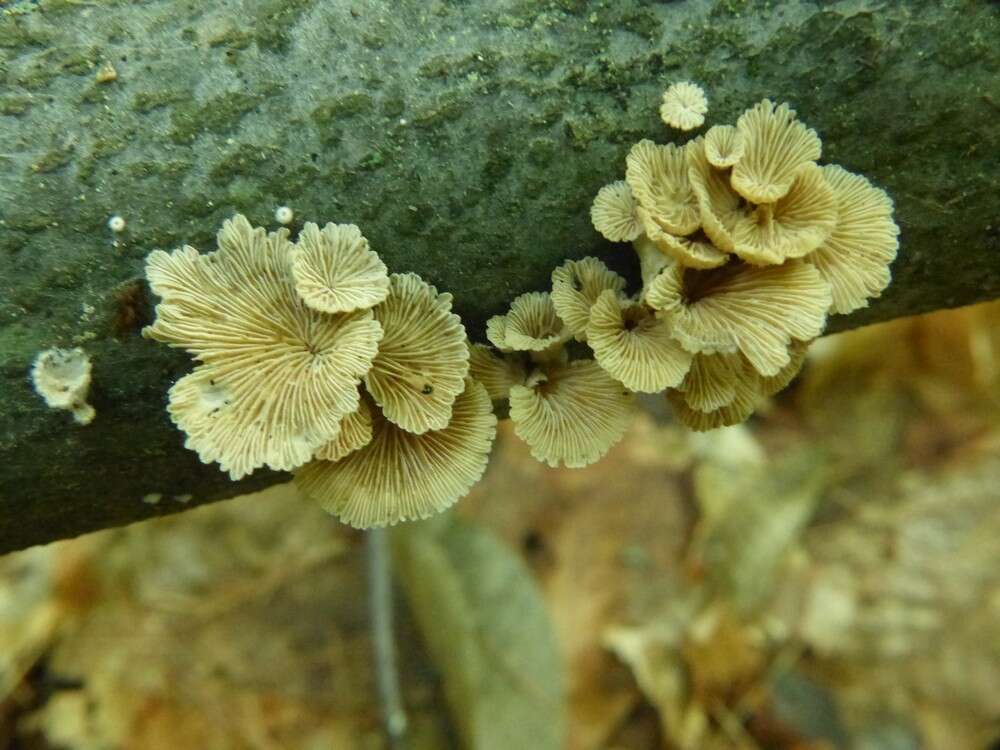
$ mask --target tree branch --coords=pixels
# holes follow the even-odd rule
[[[623,174],[625,152],[639,138],[669,139],[656,113],[659,94],[669,80],[695,79],[710,93],[710,122],[726,122],[763,96],[789,101],[824,140],[824,160],[864,174],[894,197],[902,233],[894,284],[870,309],[830,322],[835,330],[1000,296],[1000,106],[992,94],[1000,67],[1000,5],[969,0],[886,3],[871,11],[852,3],[588,2],[581,0],[403,4],[379,0],[355,3],[282,0],[184,6],[165,0],[104,6],[51,0],[0,15],[0,368],[0,550],[11,550],[242,494],[288,477],[264,470],[237,484],[187,450],[164,410],[167,387],[190,367],[187,357],[137,336],[151,309],[140,279],[147,252],[187,242],[207,251],[222,220],[237,211],[272,227],[275,208],[288,204],[300,220],[357,222],[392,271],[413,271],[452,294],[473,338],[480,338],[484,321],[523,291],[548,287],[550,270],[565,258],[595,254],[633,275],[631,251],[602,242],[590,226],[588,208],[599,187]],[[51,346],[83,346],[93,358],[95,422],[84,428],[45,406],[32,391],[27,372],[36,353]],[[112,214],[127,220],[124,233],[107,227]],[[95,75],[103,62],[115,67],[116,79]]]

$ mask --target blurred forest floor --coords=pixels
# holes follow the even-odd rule
[[[664,402],[648,399],[624,441],[606,459],[584,470],[552,470],[534,462],[504,422],[486,479],[447,517],[393,531],[401,587],[396,631],[411,750],[459,747],[599,750],[662,748],[931,749],[989,747],[1000,731],[1000,303],[881,324],[819,341],[802,375],[746,426],[695,435],[672,423]],[[285,486],[175,516],[21,552],[0,559],[0,748],[80,750],[210,748],[384,748],[371,666],[363,535],[340,525]]]

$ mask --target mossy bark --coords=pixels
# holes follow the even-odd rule
[[[638,138],[670,139],[657,117],[658,96],[668,80],[695,79],[710,93],[710,122],[731,121],[743,108],[765,96],[789,101],[824,140],[824,159],[865,174],[895,197],[903,242],[891,289],[867,310],[831,323],[831,330],[1000,296],[1000,5],[976,0],[876,3],[860,0],[773,3],[718,0],[660,3],[513,0],[398,4],[386,1],[249,0],[217,3],[18,1],[0,13],[0,551],[43,542],[245,492],[283,477],[265,471],[237,484],[187,451],[163,409],[168,385],[189,367],[186,357],[138,337],[151,308],[140,280],[145,253],[186,243],[209,250],[220,222],[237,210],[268,226],[278,205],[291,205],[299,220],[358,223],[393,271],[415,271],[453,295],[472,337],[519,292],[547,287],[551,269],[564,258],[594,254],[629,272],[632,254],[600,240],[589,224],[588,207],[598,187],[622,175],[625,150]],[[93,356],[95,422],[84,428],[45,406],[32,390],[27,371],[38,350],[78,344]],[[115,236],[106,225],[111,214],[126,218],[127,230]],[[114,66],[118,78],[100,83],[95,74],[105,62]]]

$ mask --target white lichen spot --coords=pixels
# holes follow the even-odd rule
[[[189,493],[186,493],[173,496],[174,501],[183,504],[187,504],[193,499],[193,495]]]
[[[116,233],[120,233],[124,231],[126,227],[126,221],[121,215],[112,215],[108,221],[108,226],[111,231]]]
[[[279,224],[286,225],[290,224],[294,217],[294,212],[292,208],[288,206],[280,206],[275,211],[275,219]]]
[[[96,413],[93,407],[86,402],[87,394],[91,380],[91,364],[89,356],[80,348],[70,350],[53,348],[42,352],[36,357],[31,370],[32,381],[36,391],[45,401],[49,407],[71,411],[76,422],[82,425],[90,424]]]
[[[161,501],[163,496],[162,493],[148,493],[142,497],[142,502],[148,505],[156,505]]]

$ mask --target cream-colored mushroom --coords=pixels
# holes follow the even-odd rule
[[[682,394],[684,402],[692,409],[707,413],[717,410],[732,403],[737,397],[737,384],[741,377],[746,377],[741,356],[737,353],[724,353],[706,354],[695,354],[689,371],[681,384],[677,387],[677,391]]]
[[[633,146],[626,158],[626,181],[639,207],[664,231],[679,235],[687,235],[699,228],[701,221],[697,198],[692,189],[688,174],[687,147],[670,144],[660,145],[648,140],[641,140]]]
[[[293,254],[292,269],[296,290],[309,307],[327,313],[351,312],[370,308],[384,300],[389,291],[389,281],[386,268],[357,226],[350,224],[341,225],[329,223],[321,230],[316,224],[307,221],[300,234]]]
[[[623,242],[635,240],[643,231],[635,211],[637,204],[626,181],[617,181],[601,188],[591,206],[591,217],[593,225],[605,238],[613,242]]]
[[[516,434],[527,443],[536,459],[553,467],[563,464],[571,468],[586,466],[600,459],[623,435],[630,421],[633,396],[619,383],[614,380],[593,360],[578,360],[542,367],[530,376],[526,384],[510,388],[510,415]]]
[[[833,193],[824,179],[822,169],[813,164],[807,164],[800,168],[787,193],[772,204],[749,206],[732,216],[734,220],[730,230],[733,238],[733,252],[746,261],[756,264],[779,264],[790,258],[801,258],[816,249],[831,234],[837,219],[837,208]]]
[[[843,314],[867,306],[869,298],[878,297],[891,281],[889,266],[896,256],[899,230],[893,219],[893,202],[884,191],[875,187],[863,176],[853,174],[836,165],[827,165],[821,169],[827,185],[831,188],[837,208],[837,219],[832,231],[823,243],[807,257],[833,289],[831,311]]]
[[[372,366],[365,376],[366,387],[388,420],[413,433],[442,429],[449,423],[453,401],[465,387],[469,356],[465,330],[460,318],[451,311],[451,294],[441,294],[414,273],[390,275],[390,292],[385,301],[373,308],[374,316],[386,332]]]
[[[529,292],[514,298],[508,313],[502,316],[495,316],[487,322],[487,338],[503,352],[519,351],[548,354],[558,349],[573,335],[558,315],[550,294],[546,292]]]
[[[44,400],[48,407],[70,411],[78,424],[86,425],[93,421],[96,411],[87,401],[91,380],[92,366],[90,358],[81,348],[65,349],[51,348],[39,353],[32,364],[31,375],[34,389]]]
[[[470,344],[470,376],[485,387],[491,399],[495,401],[507,399],[511,387],[523,384],[528,376],[520,354],[494,354],[490,347],[482,344]]]
[[[718,125],[712,127],[705,133],[704,140],[705,155],[709,163],[716,168],[725,169],[733,167],[742,157],[745,147],[743,134],[733,125]]]
[[[682,381],[691,364],[692,355],[670,336],[670,324],[665,318],[658,318],[645,305],[624,301],[613,291],[602,292],[593,306],[587,331],[588,343],[598,364],[613,378],[632,391],[654,393],[676,386]]]
[[[732,187],[747,200],[757,204],[775,202],[788,192],[801,167],[806,164],[818,160],[821,154],[821,142],[816,132],[796,119],[795,112],[786,104],[777,105],[766,99],[740,115],[736,126],[744,142],[744,153],[732,169]]]
[[[339,432],[335,438],[322,446],[315,453],[313,458],[328,461],[337,461],[350,453],[363,447],[371,441],[373,433],[372,409],[366,397],[362,396],[357,410],[347,415],[341,420]]]
[[[610,290],[617,294],[622,294],[625,288],[625,279],[608,269],[604,263],[592,256],[578,260],[568,260],[552,271],[551,301],[559,317],[578,340],[585,341],[592,306],[602,292]]]
[[[686,81],[682,81],[670,85],[661,97],[660,116],[664,123],[671,127],[686,131],[700,127],[704,122],[705,116],[708,110],[707,96],[702,88],[696,84]]]
[[[760,265],[779,264],[790,258],[801,258],[813,251],[829,236],[836,222],[837,210],[833,192],[824,180],[822,169],[811,163],[801,166],[787,192],[773,204],[749,204],[730,186],[727,174],[709,164],[703,148],[690,153],[690,178],[701,209],[704,232],[716,247],[736,254],[748,262]]]
[[[750,417],[755,409],[759,395],[751,383],[736,381],[734,388],[734,399],[730,403],[709,412],[705,412],[692,408],[681,392],[674,390],[667,391],[667,398],[673,408],[675,414],[686,426],[695,431],[706,431],[741,423]]]
[[[453,402],[450,421],[445,427],[416,434],[403,429],[384,417],[378,409],[373,409],[373,432],[370,443],[335,462],[316,460],[295,471],[295,482],[302,492],[345,523],[358,528],[368,528],[392,525],[401,521],[422,519],[448,508],[468,492],[484,473],[496,429],[496,421],[485,387],[467,378],[464,389]]]
[[[691,353],[733,353],[739,350],[762,376],[774,376],[790,362],[789,346],[792,339],[809,340],[822,333],[830,300],[830,288],[812,265],[794,259],[779,266],[754,266],[738,262],[707,271],[669,267],[654,279],[646,295],[646,301],[670,320],[674,337]]]
[[[729,255],[712,244],[708,237],[701,232],[686,236],[677,236],[663,230],[656,222],[652,220],[647,212],[640,208],[638,211],[648,238],[664,253],[681,265],[686,267],[707,269],[724,265],[729,259]]]
[[[206,463],[217,461],[235,480],[262,466],[285,471],[309,461],[314,451],[337,435],[341,419],[358,408],[358,384],[375,357],[383,330],[370,311],[338,315],[325,315],[306,306],[296,293],[290,267],[293,248],[284,229],[268,235],[239,215],[225,222],[218,236],[218,251],[202,255],[189,246],[171,252],[155,251],[147,257],[146,271],[152,291],[161,297],[155,322],[143,330],[143,335],[189,351],[201,364],[170,388],[168,410],[175,423],[187,434],[186,444]]]

